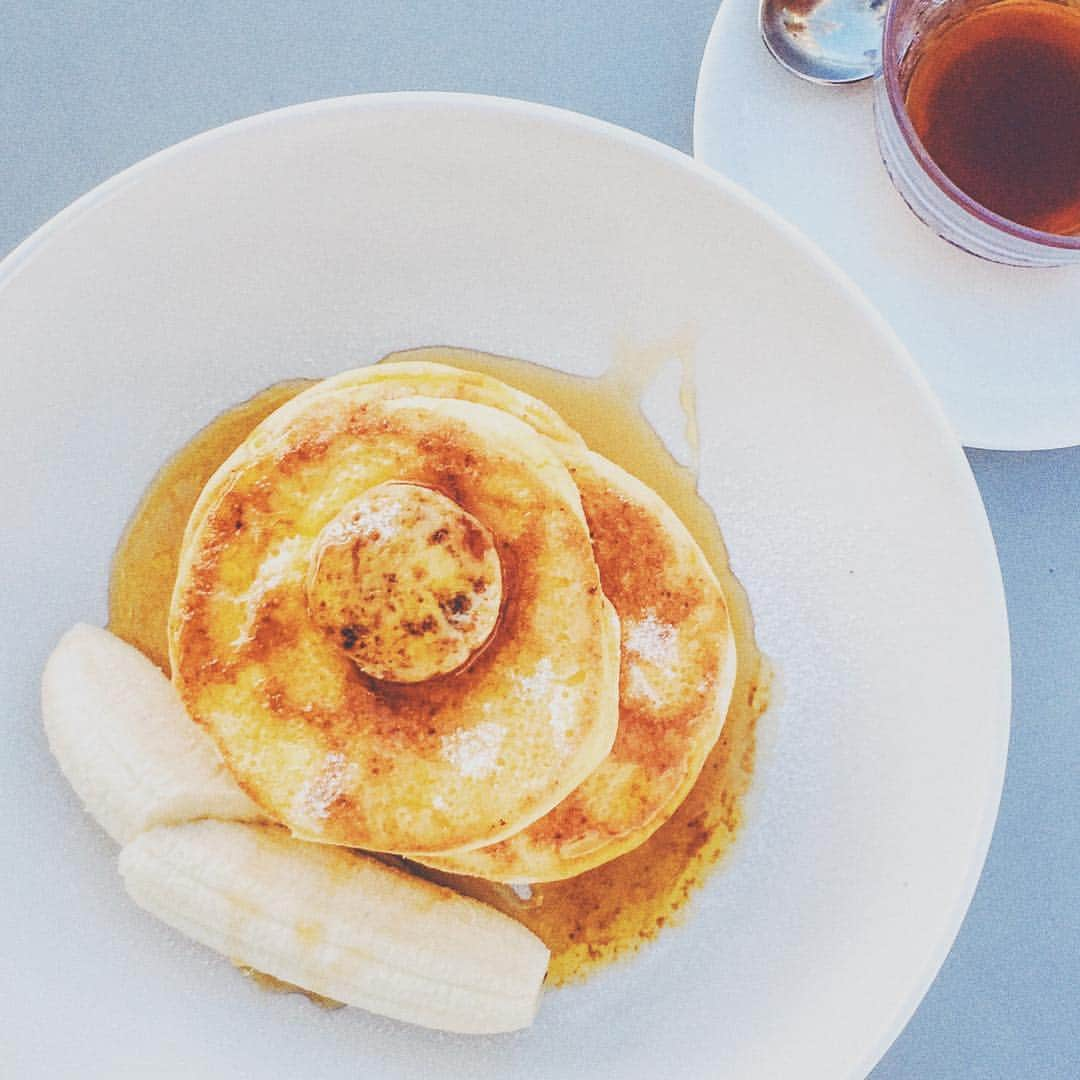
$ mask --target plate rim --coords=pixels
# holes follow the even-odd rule
[[[965,493],[966,506],[959,508],[980,534],[978,557],[987,565],[986,584],[999,615],[996,631],[1004,647],[1003,700],[992,734],[998,745],[979,830],[953,910],[943,914],[940,939],[928,952],[925,966],[901,995],[892,1016],[883,1018],[878,1030],[853,1059],[858,1077],[869,1073],[904,1029],[945,962],[967,913],[986,860],[1003,791],[1011,722],[1012,681],[1010,640],[1005,594],[997,553],[984,504],[952,424],[926,378],[896,333],[862,292],[858,285],[801,231],[761,199],[694,156],[628,128],[565,108],[501,96],[447,91],[388,91],[318,99],[252,114],[200,132],[136,161],[86,192],[44,222],[0,260],[0,303],[5,287],[48,242],[101,203],[179,156],[211,146],[217,141],[299,117],[342,111],[394,108],[492,111],[583,132],[630,148],[692,175],[697,182],[721,191],[750,210],[795,247],[844,293],[896,364],[914,384],[928,417],[949,445],[948,480]],[[698,139],[697,95],[701,87],[702,63],[695,93],[694,146]],[[720,20],[717,15],[705,51],[706,59]]]

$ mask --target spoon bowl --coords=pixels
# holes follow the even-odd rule
[[[883,21],[889,0],[760,0],[759,19],[761,33],[767,47],[780,64],[800,77],[816,83],[836,84],[860,81],[875,75],[880,68]]]

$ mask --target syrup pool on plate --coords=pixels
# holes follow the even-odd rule
[[[410,865],[410,869],[498,907],[533,930],[551,948],[549,986],[580,979],[609,961],[630,954],[672,920],[733,842],[742,820],[742,801],[750,785],[754,765],[756,721],[768,704],[769,668],[755,644],[751,615],[745,592],[732,573],[716,518],[697,492],[695,471],[676,462],[641,411],[642,396],[661,368],[675,357],[683,364],[682,398],[688,444],[696,451],[697,439],[693,393],[692,342],[675,340],[649,349],[620,349],[613,366],[600,378],[573,376],[522,361],[459,349],[431,348],[395,354],[385,359],[432,360],[487,373],[548,403],[598,451],[653,488],[680,517],[707,556],[725,591],[736,644],[738,674],[724,729],[691,793],[672,817],[640,847],[604,865],[567,880],[518,888]],[[110,629],[141,650],[168,673],[167,616],[184,528],[199,493],[216,468],[264,417],[312,383],[303,379],[279,383],[220,416],[190,440],[158,473],[127,526],[114,558],[110,586]]]

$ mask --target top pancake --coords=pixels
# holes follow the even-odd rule
[[[617,721],[618,627],[604,597],[576,487],[550,442],[514,416],[485,404],[415,393],[430,386],[509,403],[569,445],[578,439],[551,411],[483,376],[426,372],[427,365],[391,365],[336,377],[305,392],[266,419],[210,480],[188,524],[170,619],[170,651],[175,681],[192,715],[210,731],[239,782],[267,811],[306,838],[378,850],[433,854],[490,844],[527,826],[561,800],[599,764],[611,746]],[[377,484],[440,495],[416,520],[458,509],[484,529],[463,528],[460,536],[489,533],[502,573],[488,578],[503,590],[498,625],[463,668],[416,682],[386,680],[364,671],[349,654],[361,628],[349,625],[340,638],[310,616],[312,560],[343,527],[356,527],[354,504]],[[368,581],[380,551],[378,530],[362,515],[367,532],[357,533]],[[378,663],[395,663],[384,642],[375,644]],[[349,574],[349,562],[334,555],[334,575]],[[430,560],[418,556],[412,569],[424,571]],[[328,590],[338,588],[337,577],[324,575]],[[395,582],[402,604],[412,602]]]
[[[294,409],[304,409],[314,397],[349,389],[365,388],[370,400],[385,400],[416,395],[461,400],[491,406],[518,418],[542,435],[561,445],[583,448],[584,440],[550,406],[496,378],[481,373],[452,366],[454,355],[464,350],[427,347],[393,354],[376,364],[344,371],[318,382],[264,420],[257,438],[273,438],[288,426]]]

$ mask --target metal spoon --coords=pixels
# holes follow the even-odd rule
[[[871,77],[879,71],[883,21],[889,0],[760,0],[759,23],[764,42],[778,62],[796,75],[813,82],[830,84],[854,82]]]

